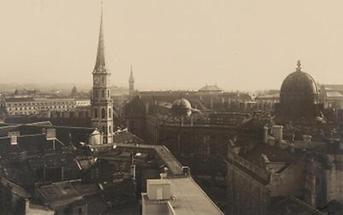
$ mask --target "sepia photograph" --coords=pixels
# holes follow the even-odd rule
[[[0,0],[0,215],[343,215],[343,1],[297,0],[280,1],[270,0]]]

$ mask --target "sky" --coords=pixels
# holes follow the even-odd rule
[[[216,84],[226,90],[249,90],[278,89],[286,76],[295,70],[297,59],[301,60],[304,71],[310,73],[318,83],[343,84],[343,16],[341,12],[343,1],[339,0],[324,1],[320,0],[135,0],[103,0],[105,49],[108,70],[112,73],[111,84],[119,86],[127,86],[130,67],[132,63],[136,88],[143,90],[156,90],[179,89],[195,90],[207,84]],[[0,0],[0,83],[67,83],[91,85],[91,74],[94,66],[99,28],[101,5],[99,0]]]

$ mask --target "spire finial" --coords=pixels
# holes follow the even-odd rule
[[[129,79],[132,83],[134,81],[133,72],[133,67],[131,63],[130,65],[130,78]]]
[[[301,65],[301,61],[299,59],[297,62],[297,66],[296,71],[302,71]]]
[[[100,4],[101,6],[101,20],[102,22],[103,12],[103,0],[101,0]]]
[[[101,1],[101,9],[100,26],[98,42],[97,55],[95,67],[96,69],[102,67],[102,68],[105,67],[105,63],[104,44],[103,27],[103,1]]]

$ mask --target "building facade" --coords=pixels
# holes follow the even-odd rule
[[[61,98],[18,98],[12,97],[14,98],[6,98],[2,100],[2,108],[4,108],[8,116],[23,115],[36,115],[52,111],[69,111],[81,107],[90,106],[90,99],[83,99]]]

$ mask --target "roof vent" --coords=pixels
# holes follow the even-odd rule
[[[20,132],[18,131],[11,131],[13,132],[8,132],[8,135],[10,139],[10,144],[13,145],[17,145],[18,143],[17,139],[18,137],[19,135],[20,137]]]
[[[171,186],[170,182],[167,181],[169,180],[159,179],[148,179],[147,182],[147,194],[149,199],[152,200],[168,200],[172,197],[171,190]]]
[[[56,129],[52,128],[48,128],[46,134],[46,139],[49,140],[55,140],[56,138]]]

